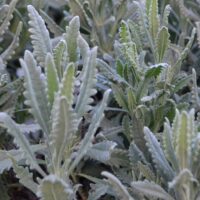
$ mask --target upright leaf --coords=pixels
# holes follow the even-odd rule
[[[80,0],[69,0],[70,9],[71,9],[73,14],[76,15],[78,15],[80,17],[81,23],[84,27],[85,28],[87,28],[88,30],[90,22],[86,12],[85,11],[82,5],[79,1]]]
[[[45,21],[47,25],[48,29],[49,27],[50,32],[51,32],[53,33],[55,37],[61,36],[63,32],[63,29],[58,25],[57,24],[54,20],[50,17],[49,16],[47,13],[42,10],[40,10],[40,14]]]
[[[91,122],[87,132],[84,138],[81,142],[79,149],[76,155],[77,155],[75,159],[72,163],[68,171],[70,173],[71,173],[83,157],[87,152],[90,147],[92,146],[92,142],[94,135],[95,134],[98,127],[101,121],[104,116],[104,111],[106,107],[108,98],[109,96],[110,90],[107,90],[104,94],[103,100],[102,101],[100,105],[96,111]]]
[[[124,21],[122,21],[121,24],[119,32],[120,36],[120,41],[123,45],[123,43],[128,43],[132,41],[131,38],[130,32],[128,26],[128,24]]]
[[[60,41],[57,45],[53,50],[54,59],[55,65],[56,66],[59,79],[60,81],[63,76],[63,72],[66,66],[65,66],[69,59],[68,57],[67,48],[67,44],[65,40],[60,40]]]
[[[162,62],[166,51],[169,47],[169,42],[170,44],[169,37],[169,33],[167,27],[163,26],[159,31],[157,36],[156,43],[157,56],[158,58],[157,57],[158,62]]]
[[[167,6],[166,4],[163,15],[162,25],[168,27],[168,18],[170,14],[171,10],[171,6],[168,4]]]
[[[7,14],[3,22],[0,27],[0,36],[3,35],[8,28],[10,24],[10,22],[13,17],[13,13],[15,8],[18,1],[19,0],[12,0],[9,5],[8,9]]]
[[[52,55],[49,53],[48,53],[45,60],[46,75],[47,79],[47,87],[48,99],[51,106],[52,106],[54,100],[54,96],[57,91],[58,91],[59,83],[58,76],[56,68]]]
[[[89,46],[85,39],[80,35],[79,35],[78,39],[78,43],[80,51],[80,53],[82,57],[83,61],[83,64],[84,66],[87,61],[88,53],[90,50]]]
[[[159,23],[158,8],[158,0],[151,0],[151,4],[149,10],[149,26],[151,27],[149,27],[151,35],[154,40],[155,41],[158,31],[159,27]]]
[[[176,155],[178,159],[181,170],[182,169],[188,168],[189,169],[191,165],[190,161],[191,153],[191,142],[192,138],[194,135],[194,127],[193,120],[189,119],[189,114],[187,114],[184,110],[180,115],[178,111],[177,112],[176,114],[179,115],[179,122],[177,127],[176,136],[176,145],[175,149]],[[192,110],[191,115],[193,115],[192,118],[194,115],[194,110]],[[192,124],[189,123],[193,122],[192,123]]]
[[[53,155],[53,161],[56,168],[56,172],[54,173],[60,173],[60,168],[64,158],[64,154],[67,154],[66,150],[71,144],[73,138],[73,134],[76,132],[78,123],[77,122],[76,117],[72,110],[71,106],[68,103],[66,98],[64,97],[60,97],[58,102],[57,103],[55,110],[54,116],[52,124],[51,140],[51,144]]]
[[[37,67],[36,62],[31,52],[27,51],[25,51],[25,53],[24,60],[20,58],[20,62],[25,74],[25,81],[24,85],[26,90],[24,93],[25,97],[26,97],[27,101],[25,101],[26,104],[31,107],[30,111],[41,127],[44,132],[48,135],[50,131],[49,130],[49,124],[50,112],[49,110],[47,96],[45,87],[44,76],[42,75],[40,67]]]
[[[65,96],[69,105],[72,105],[74,99],[73,98],[74,87],[75,77],[74,79],[75,71],[75,67],[73,63],[69,63],[65,70],[63,77],[63,78],[60,85],[59,90],[61,96]]]
[[[166,157],[171,164],[174,170],[177,172],[179,171],[179,168],[178,161],[175,154],[173,146],[172,130],[170,126],[169,127],[169,123],[168,121],[164,124],[163,141],[163,146]]]
[[[126,110],[130,109],[128,107],[128,103],[126,97],[122,88],[114,84],[113,83],[112,88],[114,97],[119,106],[120,106],[124,109]]]
[[[70,22],[68,27],[66,27],[66,32],[65,37],[67,44],[68,53],[69,57],[69,62],[76,62],[77,60],[77,45],[78,47],[77,40],[78,40],[80,24],[79,17],[78,18],[77,16],[73,18]]]
[[[197,37],[199,48],[200,46],[200,22],[196,22],[197,30]]]
[[[169,181],[173,179],[174,175],[174,173],[172,169],[167,161],[163,152],[156,138],[150,130],[146,127],[144,128],[145,138],[145,139],[147,143],[148,148],[152,156],[154,164],[155,164],[156,168],[162,177]]]
[[[130,145],[128,154],[130,162],[131,162],[131,164],[135,165],[139,162],[140,162],[144,164],[148,164],[148,163],[143,153],[137,146],[133,141]]]
[[[91,104],[93,100],[92,100],[91,96],[95,94],[96,93],[96,89],[94,89],[94,88],[96,81],[96,61],[97,53],[97,49],[96,47],[92,49],[87,56],[87,60],[84,66],[83,65],[82,78],[82,83],[80,89],[80,93],[78,96],[77,102],[76,105],[75,110],[78,115],[78,117],[82,117],[84,113],[90,110],[91,108],[92,107],[88,104]]]
[[[29,22],[30,28],[29,30],[31,35],[32,43],[34,50],[34,52],[33,52],[39,63],[42,67],[44,66],[46,54],[49,52],[52,52],[52,48],[50,38],[49,33],[42,18],[36,10],[32,5],[28,5],[27,9],[28,9],[29,16],[30,20]]]
[[[22,30],[22,22],[19,22],[18,27],[17,25],[17,29],[11,44],[8,47],[5,51],[1,53],[1,57],[5,64],[5,61],[11,58],[11,57],[14,53],[16,48],[18,47],[19,43],[19,36]]]

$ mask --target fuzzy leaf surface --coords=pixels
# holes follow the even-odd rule
[[[49,33],[45,25],[45,22],[36,10],[32,5],[28,5],[27,7],[29,15],[30,20],[29,23],[30,27],[29,31],[31,35],[32,43],[34,50],[34,54],[36,57],[41,66],[44,66],[45,60],[45,58],[48,52],[52,52],[52,48],[50,38]]]
[[[174,173],[172,169],[166,159],[162,149],[161,149],[160,145],[157,140],[153,133],[146,127],[144,129],[146,143],[151,154],[153,159],[154,165],[155,163],[156,168],[160,174],[161,176],[165,177],[166,180],[172,180],[174,176]]]
[[[27,100],[25,103],[32,108],[31,109],[30,111],[41,127],[44,132],[48,135],[50,131],[49,130],[49,122],[50,112],[48,104],[47,96],[45,86],[44,75],[42,75],[40,67],[37,67],[36,62],[31,52],[27,51],[25,53],[24,60],[20,59],[20,62],[25,74],[25,81],[24,85],[26,90],[24,94]]]
[[[37,196],[41,198],[41,200],[72,200],[73,191],[69,184],[65,182],[61,179],[55,175],[52,174],[44,178],[41,183],[39,187],[37,192]]]

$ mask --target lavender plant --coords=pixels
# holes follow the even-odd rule
[[[23,185],[43,199],[57,198],[62,199],[75,199],[75,193],[78,187],[73,185],[69,176],[73,174],[76,167],[81,160],[92,145],[92,140],[101,121],[110,90],[106,91],[101,103],[93,108],[94,112],[93,119],[85,135],[84,139],[80,141],[80,134],[78,128],[85,113],[91,110],[92,95],[96,93],[95,87],[96,77],[96,62],[97,48],[90,49],[86,42],[79,33],[79,17],[73,18],[66,30],[66,32],[56,46],[52,47],[51,40],[43,20],[33,6],[29,5],[28,9],[30,20],[30,30],[33,47],[33,55],[29,50],[25,51],[24,58],[19,60],[23,69],[25,81],[24,85],[25,89],[24,95],[26,99],[25,104],[30,107],[29,111],[33,116],[35,120],[35,124],[28,125],[16,123],[9,115],[4,112],[0,113],[0,117],[1,125],[7,129],[9,134],[14,137],[14,142],[18,148],[7,151],[2,149],[0,153],[1,173],[12,167],[20,181]],[[31,144],[23,133],[30,130],[42,129],[43,135],[39,144]],[[81,71],[77,70],[79,58],[83,60],[83,67]],[[38,174],[37,180],[33,177],[33,173],[28,168],[36,171]],[[75,89],[75,85],[80,92],[76,95]],[[38,66],[37,61],[42,66]],[[38,158],[39,155],[44,158]],[[42,72],[41,67],[43,68],[44,72]]]
[[[12,82],[0,88],[0,124],[4,133],[12,137],[14,146],[0,150],[0,174],[13,170],[22,185],[39,199],[49,200],[62,199],[80,199],[85,200],[110,199],[139,200],[147,199],[194,200],[200,198],[199,183],[200,179],[199,166],[199,110],[200,106],[197,67],[191,70],[193,64],[185,71],[185,62],[198,53],[196,37],[199,41],[199,12],[195,7],[200,1],[178,1],[174,2],[153,0],[145,1],[132,1],[124,0],[114,1],[94,0],[44,1],[33,0],[19,2],[20,9],[15,13],[24,21],[25,29],[28,23],[31,45],[27,42],[25,36],[22,47],[27,46],[23,58],[19,59],[23,74],[25,106],[29,113],[29,119],[24,119],[19,122],[13,110],[17,97],[20,93],[22,80]],[[3,32],[8,30],[17,1],[13,0],[9,5],[2,1],[0,19],[0,36],[3,44],[5,40]],[[20,21],[11,43],[6,50],[1,51],[1,66],[4,71],[8,61],[18,45],[18,40],[22,25]],[[178,29],[174,32],[174,22],[180,17],[178,9],[185,17],[177,23],[182,23],[187,19],[189,24],[180,24],[179,30],[188,29],[182,35]],[[64,10],[60,23],[56,23],[48,14],[58,11],[60,15]],[[4,199],[9,199],[2,181],[0,178],[0,191]],[[26,16],[22,17],[24,3],[28,4],[27,8],[29,20],[26,24]],[[98,54],[96,45],[100,46]],[[192,14],[190,9],[195,10]],[[33,140],[32,136],[38,139]]]

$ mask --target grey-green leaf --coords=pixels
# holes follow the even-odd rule
[[[41,68],[36,66],[36,62],[31,52],[27,51],[25,51],[25,53],[24,60],[20,58],[20,62],[25,74],[25,81],[24,85],[26,90],[24,94],[27,100],[25,103],[32,108],[30,110],[33,115],[35,119],[39,124],[44,132],[47,136],[50,132],[49,128],[50,110],[48,104],[47,96],[46,92],[44,75],[42,75]]]
[[[72,200],[73,191],[70,185],[62,180],[62,179],[55,175],[51,174],[43,179],[39,187],[37,192],[37,196],[41,198],[41,200]]]
[[[104,172],[106,171],[102,172],[102,175],[108,178],[108,181],[115,191],[117,196],[122,200],[134,200],[134,198],[130,196],[129,192],[128,191],[124,185],[119,181],[119,179],[112,174],[108,172]]]
[[[88,149],[92,146],[92,140],[101,121],[104,116],[104,111],[106,107],[108,98],[109,96],[110,90],[107,90],[104,94],[103,100],[102,101],[100,105],[97,109],[94,115],[87,132],[84,138],[81,143],[75,159],[72,163],[69,170],[69,173],[71,173],[83,157],[87,153]]]
[[[29,15],[30,21],[29,20],[30,29],[29,29],[31,36],[29,37],[31,37],[34,50],[34,52],[33,52],[41,66],[43,67],[44,66],[46,54],[49,52],[52,52],[52,48],[50,38],[49,33],[45,25],[45,22],[36,10],[32,5],[28,5],[27,7]]]
[[[114,149],[117,144],[115,142],[109,141],[102,141],[102,142],[95,144],[88,150],[87,155],[88,156],[91,158],[101,162],[106,163],[110,158],[111,154],[111,150]]]
[[[53,155],[53,161],[56,168],[59,172],[61,165],[62,160],[63,162],[64,154],[68,155],[67,154],[66,149],[70,147],[72,141],[73,135],[76,132],[78,123],[77,122],[75,114],[72,109],[70,105],[68,104],[67,99],[63,96],[58,98],[58,101],[56,101],[57,105],[55,105],[55,111],[52,124],[51,141],[50,146],[51,144]]]
[[[146,196],[149,197],[153,197],[157,199],[158,198],[164,200],[173,200],[175,199],[170,196],[172,195],[170,195],[162,188],[160,187],[162,186],[155,184],[157,183],[146,181],[139,181],[135,182],[132,182],[131,184],[133,188],[137,190],[137,191],[142,193]]]
[[[70,21],[69,25],[66,29],[65,39],[66,39],[68,51],[69,58],[69,62],[76,62],[77,60],[77,49],[78,45],[77,42],[79,34],[80,23],[79,18],[77,15],[76,17],[75,17]]]
[[[37,191],[38,184],[36,184],[33,180],[33,173],[29,171],[28,167],[24,167],[17,165],[18,164],[14,161],[16,160],[12,160],[13,164],[13,169],[15,173],[17,178],[19,178],[19,182],[34,193],[38,192]]]
[[[75,108],[75,110],[78,115],[78,117],[82,117],[84,113],[90,110],[91,108],[92,107],[88,104],[92,103],[92,101],[91,96],[95,94],[96,93],[96,89],[94,87],[96,83],[96,61],[97,53],[97,49],[96,47],[89,51],[89,52],[87,55],[87,60],[84,66],[83,65],[82,78],[82,83],[80,89],[80,93],[78,96],[77,102]]]
[[[146,127],[144,129],[145,139],[147,143],[146,143],[151,154],[153,159],[154,165],[155,163],[156,168],[162,177],[169,181],[173,179],[174,175],[174,173],[172,169],[166,159],[162,149],[161,149],[160,145],[157,140],[153,133]]]
[[[45,60],[46,75],[47,79],[47,87],[48,99],[51,106],[52,106],[53,102],[54,102],[54,98],[55,94],[58,90],[59,85],[59,81],[57,72],[53,57],[50,53],[48,53]]]
[[[169,47],[170,43],[169,38],[170,34],[169,36],[168,28],[164,26],[162,26],[157,35],[156,43],[157,57],[158,57],[157,60],[158,62],[162,62],[166,52]]]
[[[65,70],[64,74],[63,75],[63,79],[62,77],[61,83],[59,87],[59,92],[61,96],[65,96],[69,105],[72,105],[74,98],[73,100],[74,94],[73,96],[74,89],[75,77],[74,79],[75,71],[75,67],[74,63],[69,63]]]
[[[10,117],[7,113],[0,112],[0,123],[2,123],[4,127],[8,129],[8,131],[14,138],[14,142],[19,148],[25,156],[24,157],[27,161],[28,164],[30,164],[31,168],[36,169],[41,175],[45,175],[44,171],[41,168],[38,164],[36,158],[34,154],[34,152],[30,145],[29,141],[26,139],[25,135],[21,132],[19,127],[17,125]]]

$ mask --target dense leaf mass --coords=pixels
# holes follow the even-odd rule
[[[195,200],[200,199],[200,91],[199,85],[200,71],[200,0],[194,0],[73,0],[0,0],[0,200],[109,200],[113,199],[132,200]]]

